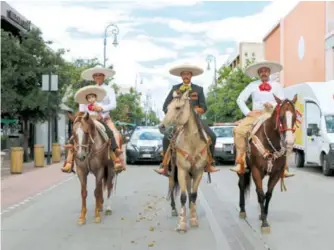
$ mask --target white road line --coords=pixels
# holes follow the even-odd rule
[[[13,205],[9,207],[4,210],[1,211],[0,215],[7,213],[14,210],[15,209],[21,206],[26,204],[40,196],[54,189],[71,180],[75,177],[77,176],[75,175],[76,176],[72,176],[56,184],[55,184],[48,188],[36,194],[29,197],[24,200]]]
[[[208,204],[207,200],[204,197],[204,196],[199,188],[198,191],[198,196],[201,205],[205,211],[206,216],[208,220],[210,227],[215,239],[216,245],[216,249],[218,250],[222,250],[222,249],[226,250],[230,250],[231,249],[228,243],[227,239],[221,229],[217,222],[212,210]]]

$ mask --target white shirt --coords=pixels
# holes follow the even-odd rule
[[[103,109],[103,111],[101,112],[89,111],[88,108],[88,104],[79,104],[79,111],[82,112],[89,112],[90,115],[91,113],[92,112],[96,113],[93,115],[99,114],[104,118],[106,118],[109,114],[110,111],[116,108],[116,96],[115,92],[113,88],[103,83],[103,84],[99,85],[106,90],[107,94],[103,100],[99,102],[97,102],[97,105],[102,107]]]
[[[279,82],[274,81],[271,81],[267,82],[271,85],[272,89],[269,91],[262,91],[259,89],[259,85],[263,83],[261,82],[257,82],[251,83],[242,91],[237,99],[237,103],[242,112],[246,117],[250,111],[251,112],[247,106],[246,103],[250,96],[252,97],[252,110],[264,110],[264,104],[268,102],[272,104],[274,108],[275,107],[277,103],[273,95],[274,93],[279,99],[284,99],[284,95],[283,88]]]

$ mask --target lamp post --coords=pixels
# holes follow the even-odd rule
[[[214,67],[214,86],[215,90],[214,93],[215,99],[215,103],[217,103],[217,92],[216,94],[217,86],[217,76],[216,57],[212,55],[208,55],[206,59],[207,63],[207,70],[210,70],[210,65],[213,61]],[[214,112],[214,120],[216,124],[216,112]]]
[[[50,106],[50,92],[59,90],[58,89],[58,75],[56,75],[51,73],[49,74],[42,75],[42,91],[44,91],[48,92],[48,109]],[[51,152],[51,121],[52,115],[50,114],[48,118],[48,130],[47,148],[48,152],[47,155],[47,165],[50,165],[51,163],[51,156],[50,158]]]
[[[113,43],[111,43],[115,46],[117,46],[118,45],[117,36],[119,33],[119,29],[117,25],[112,23],[108,24],[110,25],[107,25],[104,31],[104,57],[103,64],[105,68],[106,62],[106,53],[107,37],[107,32],[110,27],[112,27],[112,28],[111,32],[114,37]]]

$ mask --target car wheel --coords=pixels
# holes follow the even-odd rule
[[[328,160],[326,155],[324,155],[323,158],[322,171],[325,176],[329,176],[333,175],[334,171],[333,170],[329,168],[329,165]]]
[[[304,153],[298,150],[296,151],[295,152],[295,164],[297,168],[302,168],[304,167],[305,159]]]

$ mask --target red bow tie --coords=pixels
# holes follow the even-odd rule
[[[259,86],[260,91],[265,91],[269,92],[271,89],[271,85],[269,83],[265,82],[264,82],[260,85]]]
[[[89,110],[92,111],[93,111],[93,104],[89,104],[88,107]]]

